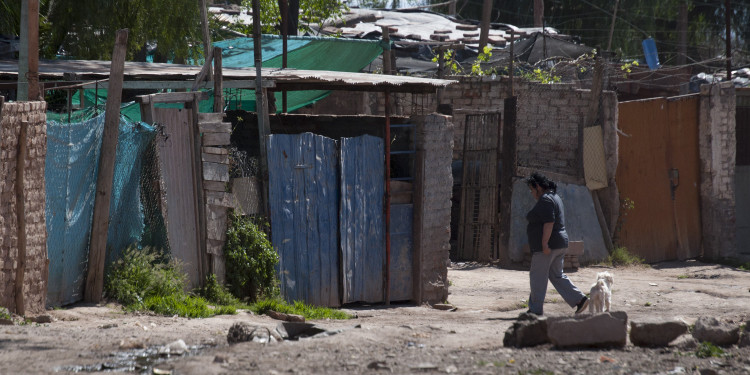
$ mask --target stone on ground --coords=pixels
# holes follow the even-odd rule
[[[559,348],[590,347],[600,348],[625,346],[627,339],[627,314],[621,311],[592,314],[584,314],[571,317],[550,317],[547,321],[547,332],[550,340],[554,346]]]
[[[730,346],[738,343],[739,339],[739,326],[732,324],[720,321],[714,317],[705,316],[699,318],[696,322],[693,334],[694,338],[700,342],[709,342],[718,346]]]
[[[654,319],[645,321],[631,321],[630,341],[635,345],[645,347],[661,347],[666,346],[675,339],[689,330],[687,324],[681,321],[664,321]]]
[[[534,346],[548,343],[549,341],[547,334],[547,318],[528,313],[521,313],[515,323],[505,332],[503,343],[504,347],[516,347],[518,348]]]

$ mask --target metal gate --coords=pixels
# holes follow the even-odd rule
[[[499,258],[497,242],[499,186],[498,169],[498,160],[500,121],[500,113],[467,115],[464,140],[462,187],[457,250],[457,259],[467,260],[486,261]]]
[[[620,220],[615,236],[619,244],[626,247],[629,251],[642,257],[648,262],[691,258],[701,255],[701,216],[699,194],[699,176],[698,117],[699,99],[697,95],[670,98],[661,98],[620,103],[618,127],[622,132],[619,138],[619,163],[616,176],[621,200],[633,202],[633,208],[629,209],[627,204],[620,209]]]
[[[269,202],[271,214],[272,240],[280,258],[279,269],[282,295],[289,301],[298,300],[321,306],[337,306],[341,303],[356,302],[380,302],[384,300],[385,239],[383,218],[384,168],[384,144],[381,138],[369,136],[342,138],[340,155],[334,140],[310,133],[293,135],[276,134],[269,137],[268,147],[269,165]]]

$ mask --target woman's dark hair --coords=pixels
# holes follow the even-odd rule
[[[537,186],[541,186],[545,190],[550,190],[554,193],[556,193],[556,188],[557,186],[555,182],[549,179],[545,176],[537,172],[535,172],[525,179],[525,181],[530,187],[534,188]]]

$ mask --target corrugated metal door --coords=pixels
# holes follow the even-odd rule
[[[384,300],[385,237],[383,219],[384,173],[384,146],[381,138],[366,135],[354,138],[341,138],[341,207],[340,226],[342,262],[343,303],[362,301],[367,302],[380,302]]]
[[[390,301],[407,301],[413,299],[413,285],[412,281],[413,263],[413,204],[396,204],[391,206],[391,227],[390,240],[391,244],[390,255]]]
[[[618,243],[649,262],[688,258],[700,255],[701,230],[700,221],[699,188],[698,109],[698,96],[688,96],[670,99],[662,98],[620,103],[618,127],[622,132],[619,139],[619,163],[616,177],[621,199],[633,201],[633,209],[621,208],[620,221],[615,235]]]
[[[267,144],[269,163],[269,204],[271,213],[272,241],[280,257],[279,270],[282,295],[289,301],[301,301],[321,306],[339,306],[338,262],[339,258],[337,238],[339,193],[338,189],[336,145],[334,140],[310,133],[293,135],[274,134],[270,136]]]
[[[160,166],[166,192],[166,210],[167,232],[172,256],[182,262],[192,288],[198,287],[201,282],[201,267],[199,254],[198,205],[194,187],[199,186],[192,168],[195,162],[193,149],[194,141],[192,135],[192,116],[190,110],[175,108],[154,108],[153,121],[164,126],[165,140],[158,144]]]

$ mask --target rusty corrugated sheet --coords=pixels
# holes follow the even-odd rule
[[[199,286],[201,282],[200,267],[198,227],[197,222],[198,204],[194,188],[197,184],[192,168],[194,161],[192,131],[192,116],[189,110],[174,108],[154,108],[153,118],[155,123],[163,125],[166,139],[158,143],[160,164],[166,195],[166,210],[167,232],[172,256],[183,263],[191,288]]]

